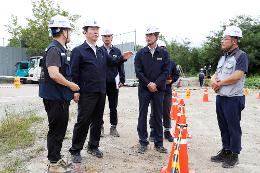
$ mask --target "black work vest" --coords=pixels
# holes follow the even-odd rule
[[[71,90],[67,87],[63,85],[57,83],[52,79],[50,78],[47,67],[46,66],[46,60],[47,52],[48,52],[50,48],[56,48],[60,55],[61,65],[59,69],[59,71],[67,80],[71,80],[71,72],[70,63],[67,58],[66,50],[64,49],[60,43],[55,40],[50,43],[50,44],[47,48],[44,54],[42,61],[42,68],[41,75],[39,83],[39,95],[40,97],[48,100],[67,101],[71,101],[73,94]]]

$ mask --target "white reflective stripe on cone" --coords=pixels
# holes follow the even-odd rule
[[[187,139],[181,139],[180,144],[187,144]],[[177,143],[177,139],[175,137],[174,139],[174,143]]]

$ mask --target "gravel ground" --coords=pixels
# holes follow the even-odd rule
[[[217,153],[221,147],[220,133],[217,124],[215,109],[215,95],[212,90],[209,90],[209,102],[203,104],[202,100],[203,90],[196,88],[196,90],[191,90],[191,99],[185,99],[187,121],[192,137],[188,142],[189,168],[197,173],[260,173],[260,125],[259,106],[260,100],[255,98],[258,91],[251,91],[249,96],[246,99],[246,107],[242,114],[242,119],[241,124],[243,133],[242,140],[242,150],[239,156],[240,164],[232,169],[223,169],[220,164],[210,162],[210,156]],[[121,136],[117,138],[109,136],[109,112],[106,104],[104,116],[105,126],[105,137],[101,138],[100,148],[104,153],[104,158],[100,159],[94,157],[88,154],[85,149],[82,151],[83,161],[82,165],[74,165],[74,173],[82,172],[97,173],[153,173],[160,172],[161,168],[168,164],[169,154],[160,154],[153,149],[153,144],[150,144],[148,152],[144,154],[137,154],[138,139],[137,130],[138,108],[137,87],[122,87],[120,91],[118,112],[119,118],[118,130]],[[0,85],[0,117],[5,117],[5,108],[16,112],[35,111],[41,116],[46,117],[46,115],[41,100],[37,97],[38,93],[38,89],[37,85],[24,85],[19,89],[15,89],[8,85]],[[48,128],[47,119],[45,118],[44,123],[35,125],[30,129],[37,132],[37,140],[34,146],[24,150],[17,150],[7,155],[0,158],[0,171],[6,163],[7,158],[17,157],[25,161],[22,167],[18,172],[21,173],[41,173],[46,172],[47,168],[46,136]],[[66,138],[63,144],[62,153],[66,159],[71,160],[67,150],[70,148],[73,128],[76,120],[77,106],[73,101],[70,108],[70,120]],[[178,98],[185,98],[185,90],[181,88],[178,92]],[[164,145],[170,151],[172,144],[164,140]]]

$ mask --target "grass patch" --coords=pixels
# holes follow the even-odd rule
[[[260,76],[249,76],[251,77],[246,77],[245,83],[245,87],[256,89],[260,89]]]
[[[3,154],[8,153],[15,149],[21,148],[25,148],[33,144],[35,140],[36,136],[35,132],[30,132],[29,129],[32,125],[35,122],[39,122],[43,120],[44,119],[40,117],[35,115],[36,114],[32,112],[26,113],[27,114],[22,116],[16,113],[10,113],[7,111],[5,111],[6,115],[5,119],[0,122],[0,156]]]
[[[5,166],[4,170],[1,170],[0,173],[12,173],[16,172],[18,168],[22,165],[22,160],[21,160],[18,158],[15,159],[10,162],[9,163],[9,164]]]

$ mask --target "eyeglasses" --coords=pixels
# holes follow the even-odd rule
[[[154,33],[149,33],[151,34],[146,34],[146,37],[149,37],[154,35]]]
[[[103,37],[107,37],[110,38],[112,36],[110,35],[103,35]]]

